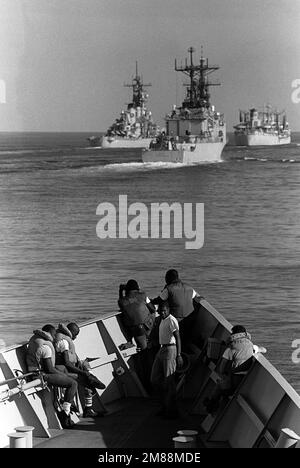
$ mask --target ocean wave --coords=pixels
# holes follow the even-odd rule
[[[245,156],[241,158],[231,158],[233,159],[245,161],[257,161],[264,162],[291,163],[300,163],[300,160],[293,159],[287,158],[280,159],[274,158],[267,158],[251,157]]]
[[[100,146],[87,146],[89,147],[84,147],[81,149],[88,150],[97,150],[102,149],[100,150],[104,149]]]
[[[39,147],[35,148],[35,147],[27,149],[18,149],[12,150],[4,149],[0,149],[0,158],[1,156],[12,155],[17,155],[15,156],[21,155],[32,154],[32,155],[48,153],[52,155],[54,153],[59,153],[63,152],[64,153],[76,152],[79,150],[86,149],[90,149],[92,148],[80,147],[73,148],[75,147],[62,146],[58,146],[56,147],[47,148],[45,147]]]
[[[0,156],[5,155],[13,155],[28,154],[38,152],[42,150],[34,149],[29,149],[27,150],[0,150]]]
[[[248,156],[250,157],[244,156],[246,157],[241,158],[242,160],[247,161],[259,161],[263,162],[270,161],[270,159],[265,158],[253,157]]]

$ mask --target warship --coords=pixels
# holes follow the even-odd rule
[[[151,86],[151,83],[144,84],[141,76],[138,72],[138,64],[136,61],[136,69],[135,76],[129,84],[123,86],[132,88],[132,102],[128,103],[126,110],[122,110],[120,115],[109,128],[104,136],[92,136],[87,139],[92,147],[112,148],[148,148],[152,139],[158,134],[158,127],[153,120],[151,111],[148,110],[146,106],[148,95],[143,88]]]
[[[240,110],[239,123],[234,127],[235,143],[239,146],[258,146],[281,145],[290,144],[291,140],[291,132],[284,111],[280,112],[273,110],[271,106],[267,105],[261,112],[254,108],[247,111]]]
[[[171,113],[167,114],[165,118],[166,124],[166,132],[162,132],[157,136],[156,140],[151,142],[149,150],[144,151],[142,156],[143,162],[162,162],[193,163],[212,162],[221,161],[221,154],[226,142],[226,126],[223,115],[216,111],[214,106],[210,104],[210,98],[209,87],[221,85],[218,83],[213,83],[208,80],[208,75],[220,68],[215,65],[209,65],[208,60],[202,56],[202,50],[199,64],[194,64],[193,59],[194,48],[191,46],[188,50],[190,57],[189,64],[186,58],[184,65],[178,66],[175,59],[175,71],[181,72],[189,77],[186,96],[180,108],[174,105]]]
[[[82,418],[82,394],[76,397],[77,409],[72,412],[72,419],[75,424],[72,429],[61,429],[53,389],[44,382],[42,374],[34,376],[34,380],[27,381],[28,371],[25,363],[26,343],[0,349],[0,447],[20,448],[33,446],[39,448],[114,448],[122,449],[133,448],[142,449],[143,453],[154,449],[178,448],[191,451],[190,447],[203,448],[281,448],[300,447],[300,396],[260,351],[254,355],[250,369],[240,375],[240,382],[234,393],[212,414],[207,414],[204,403],[206,398],[212,394],[220,378],[219,365],[222,359],[223,345],[230,336],[232,326],[207,300],[200,299],[194,304],[196,317],[190,338],[190,350],[186,357],[184,369],[177,374],[177,397],[179,408],[178,419],[164,420],[157,414],[159,403],[148,391],[143,382],[137,346],[128,340],[118,312],[102,315],[82,324],[76,342],[76,350],[80,359],[89,359],[92,373],[105,383],[106,388],[98,391],[93,398],[93,407],[106,415],[98,418]]]

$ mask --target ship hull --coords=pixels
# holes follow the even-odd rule
[[[235,136],[235,141],[236,145],[241,146],[263,146],[282,145],[291,144],[291,136],[281,137],[277,136],[279,135],[257,134],[240,134]]]
[[[100,145],[101,147],[106,149],[111,148],[149,148],[152,138],[141,138],[137,139],[127,138],[120,138],[122,137],[116,138],[108,137],[104,136],[100,141]]]
[[[225,145],[225,142],[218,142],[214,143],[199,143],[195,145],[187,146],[180,149],[174,150],[148,150],[143,153],[142,157],[143,163],[169,162],[174,163],[193,164],[207,162],[219,162],[222,160],[221,157],[222,151]]]

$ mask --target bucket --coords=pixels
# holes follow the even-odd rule
[[[27,448],[27,439],[26,435],[27,434],[14,432],[15,433],[12,433],[8,434],[9,440],[9,448]]]
[[[32,426],[20,426],[15,428],[16,433],[20,433],[25,435],[26,437],[26,448],[32,448],[33,445],[32,434],[35,428]]]
[[[210,359],[214,360],[218,360],[224,348],[224,346],[222,342],[218,339],[214,338],[208,338],[207,349],[207,357]]]
[[[186,448],[195,448],[196,446],[195,441],[192,437],[182,436],[176,436],[178,437],[173,437],[174,447],[175,448],[185,449]]]
[[[192,438],[195,444],[196,444],[197,439],[198,435],[198,431],[194,430],[178,430],[177,432],[178,436],[182,436],[190,438]]]

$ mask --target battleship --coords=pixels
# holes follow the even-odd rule
[[[210,100],[209,87],[221,85],[218,83],[213,83],[208,80],[208,75],[220,68],[215,65],[209,65],[208,60],[203,57],[201,52],[200,64],[194,64],[193,59],[194,48],[190,47],[188,50],[190,57],[189,64],[186,58],[184,65],[178,66],[175,59],[175,70],[183,73],[189,77],[189,84],[187,84],[187,93],[181,107],[173,106],[172,112],[165,117],[166,125],[166,132],[161,132],[158,136],[155,141],[151,142],[149,150],[144,151],[142,156],[143,162],[165,162],[188,163],[214,162],[221,161],[221,154],[226,142],[226,126],[223,115],[216,111],[214,106],[210,104]]]
[[[72,412],[72,419],[75,424],[72,429],[62,429],[57,413],[53,389],[45,384],[42,375],[35,375],[33,380],[28,381],[28,372],[25,362],[26,343],[5,348],[0,350],[0,447],[20,448],[33,446],[39,448],[138,448],[145,452],[154,448],[178,448],[182,449],[199,448],[280,448],[300,447],[300,396],[260,351],[254,355],[250,369],[240,375],[240,382],[233,395],[223,402],[216,412],[207,415],[204,403],[206,397],[211,395],[220,378],[219,365],[222,359],[223,345],[230,336],[232,326],[206,299],[199,299],[195,304],[195,325],[191,331],[190,341],[193,346],[187,356],[185,369],[177,374],[177,397],[180,413],[177,419],[165,420],[158,415],[158,402],[146,389],[139,371],[139,354],[136,345],[127,341],[127,337],[118,312],[102,315],[82,324],[76,342],[76,349],[80,359],[85,359],[88,355],[92,373],[107,385],[105,389],[97,391],[93,398],[93,407],[106,415],[99,418],[82,418],[82,395],[76,395],[77,410]]]
[[[158,125],[154,123],[151,111],[148,110],[146,106],[148,95],[145,91],[145,88],[151,86],[151,83],[145,84],[138,72],[138,65],[136,61],[136,71],[135,76],[129,84],[123,86],[132,88],[132,101],[127,106],[127,110],[122,110],[119,118],[110,126],[105,135],[101,136],[92,136],[87,139],[92,147],[112,148],[148,148],[152,139],[158,134]]]
[[[240,110],[239,123],[234,127],[235,143],[239,146],[258,146],[281,145],[290,144],[291,140],[291,132],[284,112],[275,112],[269,104],[261,112],[254,108],[247,111]]]

